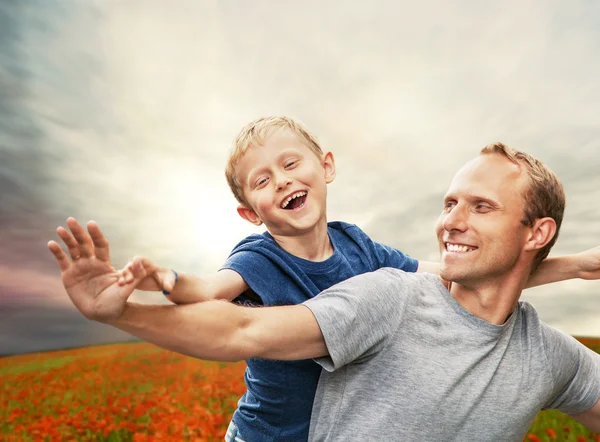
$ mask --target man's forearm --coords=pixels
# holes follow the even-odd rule
[[[258,308],[241,307],[225,301],[207,301],[207,302],[183,305],[146,305],[127,303],[124,311],[118,319],[103,322],[165,349],[202,359],[220,361],[237,361],[255,357],[284,360],[295,360],[313,358],[328,355],[327,348],[320,328],[311,310],[302,305]]]
[[[578,268],[576,260],[572,255],[566,255],[560,257],[546,258],[540,265],[535,273],[529,277],[526,288],[562,281],[579,277]]]
[[[244,346],[242,335],[249,321],[247,310],[224,301],[209,302],[175,306],[155,305],[147,305],[128,303],[121,317],[116,320],[104,321],[109,325],[113,326],[144,340],[166,349],[201,359],[221,361],[236,361],[243,360],[249,357],[248,352],[249,348]]]

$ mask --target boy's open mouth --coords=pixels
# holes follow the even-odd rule
[[[284,200],[281,204],[281,208],[287,210],[293,210],[303,206],[306,200],[307,196],[307,191],[298,191],[293,194]]]

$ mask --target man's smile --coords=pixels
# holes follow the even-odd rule
[[[456,253],[467,253],[473,251],[477,249],[477,247],[472,246],[463,244],[446,242],[444,243],[446,251]]]

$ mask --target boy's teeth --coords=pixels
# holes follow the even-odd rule
[[[306,195],[306,192],[302,191],[300,191],[295,193],[282,202],[281,207],[282,208],[288,207],[287,206],[292,199]]]

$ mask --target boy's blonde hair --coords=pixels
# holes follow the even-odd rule
[[[557,240],[562,221],[566,203],[566,199],[563,187],[556,175],[541,161],[526,153],[512,149],[502,143],[497,142],[486,146],[481,150],[480,155],[493,154],[502,155],[517,165],[526,172],[529,178],[529,185],[525,190],[523,196],[525,203],[525,213],[521,223],[526,226],[531,227],[538,218],[551,217],[556,223],[556,231],[553,237],[543,248],[538,251],[532,264],[531,275],[535,272],[542,261],[548,256],[549,252]]]
[[[321,159],[323,152],[316,137],[299,121],[289,117],[283,116],[271,116],[269,117],[262,117],[249,123],[243,127],[235,139],[227,163],[225,173],[227,181],[232,192],[239,203],[249,207],[243,193],[243,188],[236,175],[235,170],[236,165],[250,147],[264,145],[267,139],[280,129],[285,128],[289,130],[297,136],[300,142],[304,144]]]

